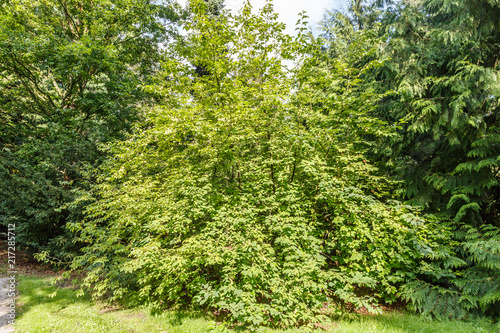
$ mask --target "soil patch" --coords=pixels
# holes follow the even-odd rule
[[[24,252],[16,248],[15,254],[15,258],[10,258],[15,260],[14,272],[15,270],[19,274],[33,275],[42,276],[53,276],[61,273],[62,272],[57,272],[51,269],[50,266],[41,263],[37,261],[31,256]],[[0,277],[3,277],[7,275],[7,272],[11,270],[9,266],[8,258],[8,246],[5,240],[0,240]]]

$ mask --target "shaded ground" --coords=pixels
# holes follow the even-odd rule
[[[15,254],[15,258],[10,258],[15,260],[15,265],[11,268],[8,259],[8,247],[4,240],[0,240],[0,333],[10,333],[15,331],[13,325],[9,324],[10,317],[13,308],[12,303],[14,301],[14,297],[9,297],[9,294],[11,294],[15,291],[16,296],[18,296],[18,280],[19,274],[28,274],[42,277],[45,276],[52,276],[56,273],[51,270],[46,266],[40,264],[23,252],[16,249]],[[15,279],[10,280],[7,278],[13,276],[9,271],[14,271],[18,273],[14,275]],[[19,305],[16,301],[15,311],[17,318],[19,307]]]
[[[16,247],[15,256],[15,270],[20,274],[25,274],[41,276],[53,276],[58,273],[51,270],[49,266],[42,264],[38,262],[27,254],[17,248]],[[0,240],[0,277],[6,277],[8,269],[8,249],[7,245],[4,240]]]
[[[167,311],[160,313],[153,313],[147,308],[129,309],[109,306],[93,301],[89,296],[77,297],[77,290],[67,281],[54,285],[49,282],[59,274],[29,258],[24,253],[16,253],[16,268],[19,273],[17,277],[19,294],[16,301],[16,331],[24,333],[164,333],[242,333],[248,330],[235,329],[212,316],[192,311],[187,312]],[[361,310],[337,319],[332,323],[319,326],[312,332],[323,333],[447,333],[451,332],[490,333],[500,332],[500,324],[493,324],[486,320],[467,322],[432,321],[394,309],[398,306],[387,308],[383,307],[384,315],[370,315]],[[0,241],[0,310],[7,310],[4,304],[6,292],[7,249],[4,243]],[[0,333],[13,333],[12,327],[4,325],[6,312],[0,312]],[[283,331],[266,328],[258,331],[262,333],[303,333],[303,330],[293,329]]]

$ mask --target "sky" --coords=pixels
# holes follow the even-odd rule
[[[280,20],[286,24],[286,32],[290,34],[294,34],[295,28],[295,24],[298,19],[298,13],[305,10],[309,17],[308,22],[313,31],[314,35],[318,35],[317,24],[323,17],[326,10],[341,9],[347,6],[347,0],[273,0],[274,10],[279,14]],[[234,11],[236,11],[240,9],[245,0],[225,0],[225,8]],[[250,0],[250,1],[255,11],[260,8],[265,4],[266,0]],[[184,5],[187,0],[179,0],[180,3]]]

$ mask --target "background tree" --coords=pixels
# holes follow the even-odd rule
[[[432,211],[445,211],[458,221],[464,221],[471,225],[478,226],[485,222],[498,225],[498,171],[497,157],[500,153],[497,149],[498,105],[498,79],[499,25],[496,19],[499,7],[489,2],[466,2],[458,4],[446,1],[425,1],[418,5],[407,6],[395,27],[388,50],[393,58],[391,65],[384,74],[388,85],[398,91],[398,99],[388,99],[381,111],[382,116],[392,120],[401,119],[406,123],[396,150],[390,153],[401,178],[406,180],[404,195],[413,202]]]
[[[150,98],[140,88],[156,70],[160,56],[160,43],[166,42],[172,27],[173,14],[166,3],[121,0],[109,1],[36,0],[32,1],[12,0],[0,4],[0,174],[0,224],[16,223],[17,245],[32,252],[53,249],[53,255],[62,259],[73,245],[73,238],[63,226],[79,221],[81,214],[80,203],[71,204],[93,179],[93,171],[105,158],[106,142],[120,138],[133,127],[133,122],[140,117],[137,106]]]
[[[392,32],[384,52],[393,59],[372,76],[383,91],[393,91],[394,95],[384,98],[377,109],[378,116],[401,128],[398,135],[393,137],[377,151],[386,156],[386,170],[402,181],[401,194],[411,203],[422,207],[428,212],[438,216],[455,231],[455,242],[449,247],[431,256],[415,274],[416,280],[407,285],[405,296],[421,311],[439,316],[462,317],[476,313],[494,313],[500,299],[499,259],[500,249],[498,245],[499,223],[498,207],[499,179],[498,120],[499,100],[498,65],[499,43],[498,4],[486,1],[456,2],[441,0],[437,1],[414,1],[402,2],[399,7],[399,19],[387,30]]]
[[[402,194],[409,200],[444,218],[453,220],[457,243],[453,249],[461,263],[446,256],[441,258],[439,269],[420,272],[427,282],[418,281],[408,286],[406,296],[415,302],[419,310],[438,315],[464,317],[470,310],[492,314],[497,310],[500,298],[500,248],[498,244],[500,220],[499,209],[500,151],[498,125],[500,87],[499,80],[500,23],[497,18],[500,13],[498,2],[484,1],[457,2],[441,0],[409,3],[395,26],[393,38],[389,44],[389,51],[394,60],[387,78],[394,82],[398,97],[394,100],[389,99],[381,110],[386,119],[400,118],[405,122],[401,136],[391,143],[389,163],[394,165],[397,175],[406,181]]]

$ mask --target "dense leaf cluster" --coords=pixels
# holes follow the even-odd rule
[[[169,27],[160,21],[173,16],[164,5],[151,4],[147,1],[65,1],[39,0],[2,2],[0,8],[0,224],[16,224],[18,247],[33,252],[50,249],[56,258],[67,260],[75,248],[73,236],[63,226],[82,220],[81,205],[69,205],[89,187],[89,182],[94,180],[93,171],[105,158],[104,143],[123,138],[139,118],[138,104],[146,98],[140,87],[154,71],[159,58],[159,43],[167,39]]]
[[[347,57],[319,67],[315,48],[303,33],[294,38],[283,34],[284,25],[278,23],[270,5],[264,7],[258,15],[252,14],[248,4],[236,17],[226,12],[216,16],[206,15],[203,2],[193,2],[192,16],[184,23],[189,35],[174,46],[156,83],[145,88],[165,97],[148,114],[150,127],[116,146],[115,157],[106,167],[97,194],[99,199],[87,208],[88,220],[80,225],[81,241],[89,244],[73,264],[75,268],[92,268],[84,282],[95,294],[163,307],[187,305],[211,308],[241,324],[282,326],[312,324],[324,319],[325,315],[342,305],[375,311],[378,299],[395,300],[396,285],[405,281],[408,271],[424,253],[426,238],[435,236],[426,222],[412,214],[412,207],[387,202],[388,190],[394,186],[363,156],[366,149],[363,138],[369,134],[376,137],[390,134],[384,123],[369,115],[379,97],[372,91],[358,91],[362,73],[381,63],[374,60],[362,68],[351,68],[352,63],[365,55],[357,53],[362,45],[369,54],[378,42],[374,36],[360,34]],[[287,59],[302,60],[303,66],[289,71],[281,62]],[[200,76],[193,64],[203,64],[205,74]]]

